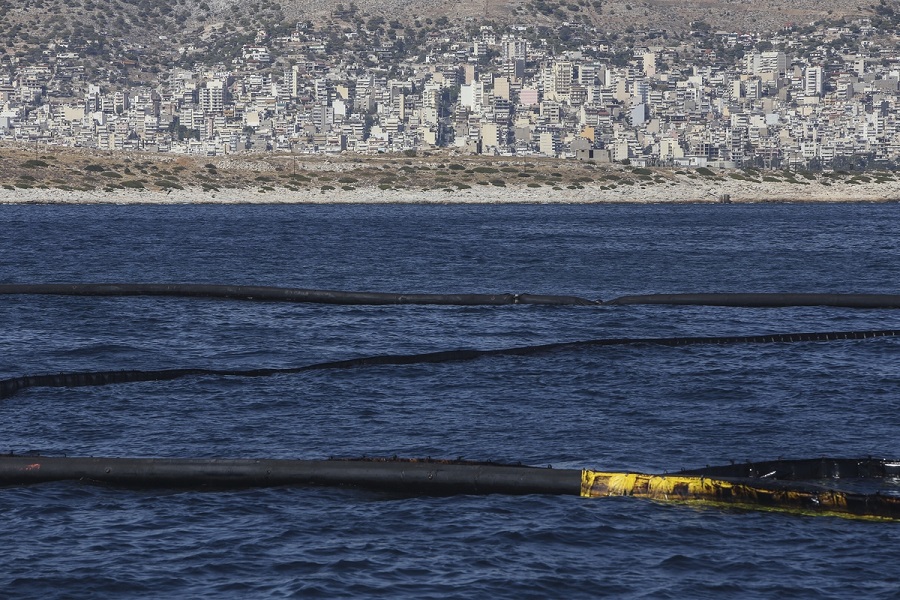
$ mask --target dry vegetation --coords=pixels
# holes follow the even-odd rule
[[[744,0],[479,0],[450,0],[442,3],[429,0],[353,0],[363,13],[391,18],[413,15],[420,20],[448,17],[454,23],[465,19],[492,20],[503,23],[544,24],[585,21],[604,31],[621,31],[629,27],[651,27],[675,32],[688,30],[692,21],[702,20],[717,28],[733,31],[757,31],[781,28],[787,23],[805,24],[813,21],[869,14],[873,0],[755,0],[751,2]],[[339,7],[351,4],[350,0],[284,0],[280,6],[287,16],[309,20],[330,15]]]
[[[368,157],[273,154],[245,154],[210,158],[134,153],[128,154],[52,148],[3,147],[0,151],[0,187],[10,191],[18,189],[45,189],[51,201],[54,191],[93,191],[176,192],[183,189],[201,190],[213,193],[226,190],[269,192],[306,190],[323,191],[365,189],[396,190],[476,190],[483,186],[555,190],[592,188],[612,189],[630,186],[634,189],[682,185],[692,179],[710,182],[736,180],[751,183],[777,182],[803,186],[815,181],[825,185],[852,185],[864,183],[895,183],[897,175],[889,172],[844,172],[816,173],[786,170],[762,172],[750,169],[728,171],[705,169],[638,168],[628,165],[534,158],[459,156],[443,153],[427,153],[423,156],[387,155]]]
[[[410,190],[442,189],[453,191],[489,186],[559,189],[578,189],[594,182],[609,186],[667,184],[673,175],[669,170],[637,169],[622,165],[600,165],[586,162],[531,158],[490,158],[430,153],[425,156],[389,155],[366,157],[273,154],[259,155],[248,154],[206,158],[152,154],[123,154],[67,149],[14,147],[3,149],[0,155],[0,186],[8,190],[27,189],[102,191],[130,190],[171,191],[188,188],[213,192],[229,189],[268,191],[310,189],[324,190],[367,188]]]

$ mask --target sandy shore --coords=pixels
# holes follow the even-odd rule
[[[716,203],[726,193],[734,203],[781,202],[877,202],[900,201],[900,182],[868,183],[849,184],[844,182],[825,184],[815,180],[807,183],[685,180],[654,185],[636,185],[611,187],[588,183],[576,189],[564,188],[478,185],[463,190],[433,189],[426,190],[394,189],[386,190],[371,186],[361,186],[354,189],[321,190],[314,188],[291,190],[281,187],[260,191],[256,189],[224,189],[217,191],[205,191],[200,188],[164,191],[139,190],[85,191],[50,189],[0,189],[0,204],[181,204],[204,203],[239,204],[406,203],[468,203],[472,204],[523,203]]]

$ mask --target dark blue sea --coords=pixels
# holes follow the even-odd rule
[[[216,492],[129,489],[60,483],[0,489],[0,598],[245,597],[525,598],[630,597],[669,598],[896,598],[900,593],[900,524],[666,504],[631,498],[593,499],[550,496],[401,497],[356,489],[282,488]],[[534,356],[494,356],[466,362],[334,370],[263,378],[207,377],[108,386],[29,389],[0,403],[0,452],[79,456],[281,458],[392,456],[507,461],[542,466],[659,472],[739,461],[828,456],[900,458],[900,339],[755,345],[598,347]],[[0,206],[0,283],[77,282],[197,282],[385,292],[565,294],[604,300],[627,294],[693,292],[899,292],[898,204],[694,205]],[[2,296],[0,300],[0,377],[84,370],[288,367],[356,357],[468,348],[489,349],[598,338],[743,335],[768,333],[900,328],[900,311],[811,307],[774,309],[650,306],[344,306],[147,297]]]

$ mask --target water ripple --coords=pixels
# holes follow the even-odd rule
[[[0,561],[0,596],[17,598],[236,597],[544,598],[549,597],[896,597],[900,531],[895,525],[663,504],[631,498],[484,497],[412,498],[347,489],[285,488],[214,493],[125,490],[69,483],[0,489],[0,537],[7,547]],[[736,461],[826,455],[900,456],[896,339],[797,345],[597,348],[535,357],[493,357],[462,364],[414,365],[248,379],[216,376],[95,388],[31,389],[1,403],[0,451],[79,455],[311,458],[400,454],[655,472]],[[696,292],[892,292],[900,267],[892,205],[686,206],[439,206],[256,206],[110,207],[2,206],[8,228],[0,243],[0,282],[178,281],[428,293],[529,291],[608,299],[625,294]],[[349,307],[221,302],[200,299],[11,297],[0,300],[0,376],[102,369],[285,367],[378,354],[513,346],[596,338],[763,334],[769,332],[900,328],[900,312],[807,307],[774,310],[688,307]],[[883,493],[897,493],[897,482],[884,481]]]

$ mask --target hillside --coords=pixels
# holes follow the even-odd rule
[[[507,23],[546,24],[557,22],[587,20],[601,30],[622,31],[629,27],[664,29],[674,33],[688,31],[694,21],[705,21],[715,29],[746,31],[762,31],[780,28],[789,23],[806,24],[814,21],[871,14],[871,6],[877,0],[753,0],[611,0],[485,0],[481,1],[455,0],[436,2],[429,0],[360,0],[354,3],[364,12],[396,18],[400,15],[417,15],[420,19],[447,16],[451,21],[469,18],[494,20]],[[286,15],[293,17],[306,18],[326,16],[342,3],[338,0],[287,0],[282,5]]]
[[[342,31],[370,29],[370,24],[392,23],[392,30],[434,31],[488,21],[500,24],[520,24],[552,27],[567,23],[582,23],[603,32],[627,32],[654,30],[671,34],[685,33],[700,21],[713,30],[746,31],[776,30],[790,23],[799,24],[874,14],[871,0],[671,0],[451,0],[436,2],[429,0],[283,0],[276,2],[225,0],[0,0],[0,66],[18,60],[33,64],[55,52],[75,52],[87,59],[86,69],[108,69],[112,81],[137,64],[149,82],[157,72],[184,57],[184,49],[194,44],[204,47],[203,63],[234,55],[243,44],[252,43],[261,29],[270,36],[287,33],[299,22],[309,22],[313,27]],[[891,7],[900,13],[899,0],[881,0]]]

